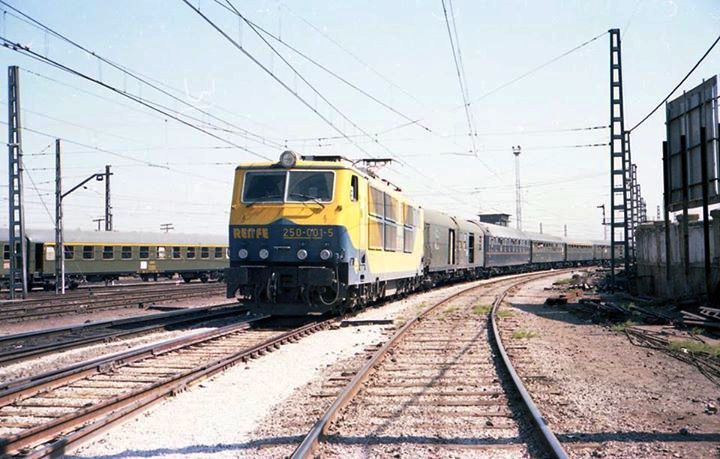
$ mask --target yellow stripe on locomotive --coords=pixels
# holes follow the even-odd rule
[[[228,272],[228,297],[235,296],[238,292],[247,299],[251,309],[282,314],[302,314],[341,310],[363,305],[395,291],[408,291],[416,286],[422,273],[423,226],[421,210],[409,203],[396,188],[340,157],[299,157],[292,152],[284,152],[279,163],[255,163],[239,166],[236,171],[229,230],[231,267]]]

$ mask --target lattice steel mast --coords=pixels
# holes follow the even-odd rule
[[[15,298],[19,288],[22,298],[26,298],[28,289],[27,278],[27,272],[25,268],[26,253],[23,199],[23,176],[21,127],[20,110],[19,67],[11,65],[8,69],[8,154],[9,192],[8,196],[9,210],[9,293],[10,299]]]
[[[620,29],[609,29],[610,39],[610,118],[611,190],[610,222],[611,234],[611,283],[614,289],[615,280],[616,256],[620,248],[624,253],[624,264],[626,275],[630,273],[630,249],[629,245],[631,220],[628,190],[630,183],[630,159],[627,154],[624,124],[623,90],[622,83],[621,48]],[[629,144],[629,136],[626,140]]]

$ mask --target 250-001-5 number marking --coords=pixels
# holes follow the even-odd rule
[[[283,228],[283,239],[317,239],[330,238],[334,236],[334,228]]]

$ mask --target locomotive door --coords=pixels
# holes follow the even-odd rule
[[[448,264],[453,265],[455,264],[456,252],[456,235],[454,229],[449,229],[448,248]]]

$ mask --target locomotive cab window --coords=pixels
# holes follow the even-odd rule
[[[124,259],[131,259],[132,257],[132,247],[128,246],[123,246],[121,249],[121,258]]]
[[[114,257],[114,250],[113,246],[103,246],[102,258],[106,260],[113,259]]]
[[[262,172],[246,172],[244,180],[243,202],[249,203],[252,202],[282,202],[284,197],[286,177],[286,172],[264,171]]]
[[[92,246],[83,246],[83,259],[89,260],[94,259],[94,247]]]
[[[286,201],[299,201],[301,202],[310,201],[331,202],[333,194],[333,182],[334,172],[306,171],[290,171],[289,177]]]

